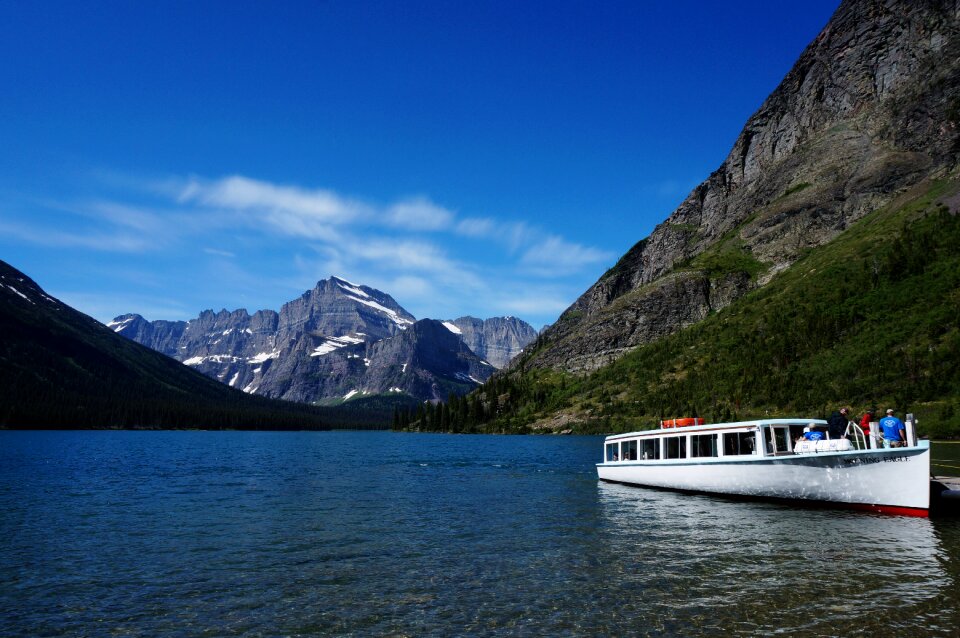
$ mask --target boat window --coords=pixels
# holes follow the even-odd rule
[[[677,436],[673,437],[666,437],[666,446],[667,450],[666,454],[666,458],[686,458],[686,436]]]
[[[642,458],[645,459],[655,460],[660,458],[660,443],[659,439],[653,438],[646,438],[641,443]]]
[[[786,427],[779,427],[775,429],[776,452],[787,452],[792,451],[791,439],[789,429]]]
[[[618,453],[618,443],[608,443],[606,446],[606,461],[608,462],[615,461],[619,460]]]
[[[734,432],[724,434],[724,454],[728,456],[753,454],[755,449],[755,436],[754,432]]]
[[[621,460],[637,460],[637,440],[632,440],[630,441],[626,441],[622,443],[622,449]]]
[[[717,438],[715,434],[706,434],[704,435],[695,435],[691,437],[691,457],[714,457],[718,456],[717,445]]]

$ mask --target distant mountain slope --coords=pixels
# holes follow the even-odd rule
[[[337,419],[326,420],[327,413],[315,408],[245,395],[212,380],[148,348],[121,337],[98,322],[46,294],[34,281],[5,262],[0,261],[0,427],[97,428],[134,427],[257,428],[261,429],[326,428]]]
[[[537,331],[526,322],[515,317],[496,317],[484,320],[467,316],[442,322],[452,331],[460,336],[470,349],[480,357],[499,369],[504,367],[528,345],[537,338]]]
[[[280,313],[264,309],[251,315],[245,310],[215,312],[207,310],[189,322],[147,321],[137,314],[120,315],[107,325],[116,332],[166,354],[223,383],[252,394],[300,402],[329,404],[370,395],[402,395],[421,400],[447,399],[449,392],[464,394],[481,383],[495,370],[472,353],[463,340],[436,322],[418,322],[387,293],[332,276],[281,308]],[[466,321],[480,324],[479,342],[500,360],[511,353],[531,328],[519,319],[479,321],[462,317]]]
[[[926,179],[945,176],[956,164],[960,145],[960,14],[956,1],[845,0],[777,88],[746,123],[726,160],[647,238],[639,242],[575,302],[541,338],[544,347],[522,361],[522,365],[578,371],[596,370],[639,346],[650,343],[696,323],[773,278],[814,248],[830,242],[860,219]]]

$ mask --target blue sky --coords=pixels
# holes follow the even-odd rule
[[[743,125],[831,16],[838,2],[528,2],[420,1],[330,2],[1,3],[0,11],[0,257],[28,274],[55,296],[104,322],[126,311],[152,319],[189,319],[205,308],[276,309],[332,273],[386,291],[418,318],[517,315],[539,327],[555,318],[637,241],[649,234],[722,161]]]

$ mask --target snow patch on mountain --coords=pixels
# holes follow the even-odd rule
[[[231,355],[207,355],[203,356],[196,356],[186,359],[183,363],[189,366],[194,366],[199,365],[208,361],[212,361],[216,363],[233,362],[239,360],[239,358]]]
[[[408,319],[401,317],[394,311],[370,299],[364,299],[357,297],[345,295],[350,299],[373,308],[385,314],[402,329],[406,329],[406,326],[414,324],[414,322]]]
[[[337,284],[340,288],[346,291],[364,298],[370,298],[370,296],[354,284],[346,285],[344,283],[350,283],[338,278]]]
[[[116,332],[119,332],[127,326],[131,322],[136,318],[134,317],[129,317],[121,321],[112,321],[106,324],[106,326],[112,329]]]
[[[249,358],[247,361],[248,363],[257,364],[262,363],[268,360],[273,359],[278,359],[280,352],[279,350],[275,350],[269,353],[265,352],[259,353],[253,357]]]
[[[344,347],[364,342],[363,338],[352,336],[342,336],[340,337],[329,337],[320,345],[315,348],[310,354],[311,357],[324,355]]]
[[[454,324],[448,321],[445,321],[441,323],[451,332],[457,335],[463,335],[462,330]]]

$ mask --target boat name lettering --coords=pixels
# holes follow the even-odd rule
[[[885,457],[879,458],[875,457],[848,459],[844,459],[844,463],[848,465],[859,465],[872,464],[884,462],[884,463],[897,462],[905,462],[909,461],[909,457],[905,456],[892,456],[890,457]]]

